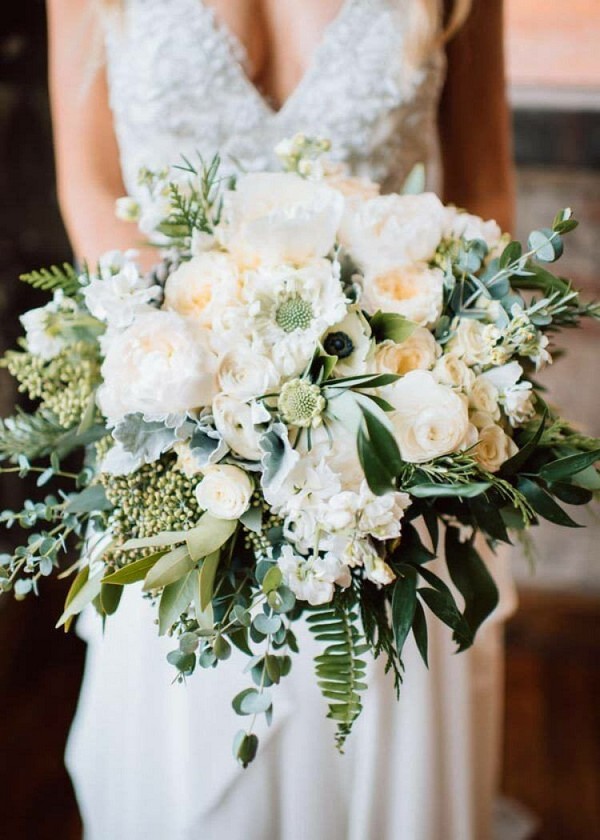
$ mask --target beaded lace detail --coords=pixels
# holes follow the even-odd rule
[[[201,0],[126,0],[124,17],[106,21],[107,68],[111,101],[126,187],[133,194],[137,193],[136,176],[140,167],[160,168],[177,163],[181,154],[192,156],[197,152],[208,158],[219,149],[226,165],[232,161],[248,170],[274,167],[273,148],[281,138],[300,132],[327,137],[332,141],[335,158],[347,162],[353,172],[381,182],[385,191],[398,190],[415,163],[430,161],[437,145],[436,111],[444,69],[443,54],[436,52],[424,68],[409,69],[404,57],[406,6],[412,0],[347,0],[324,32],[302,80],[277,112],[244,73],[244,47],[216,18],[213,10]]]

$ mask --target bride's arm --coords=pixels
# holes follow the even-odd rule
[[[440,123],[444,176],[444,200],[465,208],[486,218],[495,218],[503,229],[510,231],[513,224],[514,202],[514,179],[510,122],[510,116],[505,94],[503,35],[503,0],[474,0],[472,12],[463,28],[447,47],[448,73],[440,110]]]
[[[135,225],[119,221],[114,214],[115,199],[124,194],[111,110],[109,106],[105,73],[100,69],[90,78],[95,49],[94,22],[90,12],[92,4],[81,0],[48,0],[49,78],[58,196],[63,219],[76,257],[93,263],[106,250],[139,247],[140,238]],[[154,256],[149,248],[142,261],[150,265]]]

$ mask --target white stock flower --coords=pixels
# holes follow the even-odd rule
[[[495,472],[499,470],[503,463],[518,452],[518,448],[512,439],[504,431],[501,427],[496,424],[492,424],[483,427],[479,433],[479,440],[474,450],[475,457],[482,467],[490,472]]]
[[[235,301],[238,295],[240,282],[236,264],[228,254],[212,251],[207,251],[183,263],[166,279],[164,308],[190,318],[195,324],[205,327],[211,328],[216,315]]]
[[[285,375],[292,376],[300,372],[313,354],[316,344],[327,328],[342,320],[346,314],[346,301],[339,279],[339,266],[325,259],[318,259],[297,268],[287,265],[264,267],[248,273],[244,289],[244,297],[246,301],[247,326],[255,343],[271,351],[275,365]]]
[[[29,352],[46,360],[52,359],[65,347],[67,342],[58,325],[53,325],[54,316],[63,311],[73,311],[77,308],[75,302],[63,295],[62,291],[56,291],[52,300],[42,307],[32,309],[21,315],[19,319],[26,332],[26,344]]]
[[[489,364],[491,357],[491,348],[489,327],[472,318],[463,318],[458,321],[455,333],[447,345],[447,351],[455,353],[469,366]]]
[[[110,252],[100,260],[100,274],[92,277],[89,284],[82,289],[87,310],[95,317],[104,322],[112,329],[123,329],[129,326],[139,313],[153,311],[151,304],[161,297],[161,289],[159,285],[153,284],[151,275],[141,275],[135,262],[130,258],[121,258],[117,264],[111,261],[116,257],[115,252]]]
[[[196,488],[195,493],[198,504],[201,508],[217,518],[229,520],[239,519],[248,508],[254,489],[252,481],[244,470],[234,465],[210,465],[204,468],[204,476]]]
[[[433,367],[441,351],[432,333],[426,328],[418,327],[409,337],[399,344],[392,341],[385,341],[378,345],[375,352],[375,364],[378,372],[402,375],[417,369],[428,370]]]
[[[253,461],[261,460],[262,452],[259,443],[261,433],[255,425],[251,406],[231,396],[221,393],[214,398],[212,408],[215,427],[229,447],[237,454],[243,458]]]
[[[378,272],[419,261],[427,261],[432,258],[442,239],[445,214],[443,205],[434,193],[424,193],[419,195],[384,195],[361,203],[354,212],[347,212],[340,232],[340,240],[363,269],[370,272]]]
[[[308,260],[326,256],[333,247],[343,211],[344,197],[324,183],[305,179],[294,173],[250,173],[238,179],[235,191],[228,191],[224,196],[223,223],[220,234],[224,246],[244,265],[255,265],[260,262],[278,263],[283,262],[302,263]]]
[[[501,400],[505,412],[511,426],[515,427],[524,423],[532,417],[535,413],[533,389],[531,382],[525,381],[511,386],[506,389]]]
[[[387,388],[386,397],[396,410],[389,417],[395,429],[401,454],[404,460],[416,463],[427,461],[440,456],[458,451],[464,446],[470,431],[466,400],[453,390],[436,382],[432,374],[425,371],[412,371]]]
[[[437,362],[432,372],[437,381],[441,384],[464,391],[468,391],[472,386],[475,379],[475,374],[456,353],[449,352],[442,356]]]
[[[358,517],[357,526],[360,533],[370,535],[380,540],[386,540],[400,536],[401,530],[401,520],[404,516],[404,512],[411,504],[410,496],[406,493],[398,491],[393,491],[377,496],[369,489],[367,484],[364,480],[360,489],[360,512]]]
[[[338,535],[323,541],[324,546],[328,547],[330,553],[339,558],[342,564],[347,568],[364,567],[366,576],[370,581],[379,585],[386,585],[393,582],[396,576],[391,568],[380,556],[370,540],[353,537],[349,538]]]
[[[247,345],[231,349],[220,358],[217,374],[220,391],[242,400],[247,400],[268,393],[279,384],[280,377],[272,361],[266,356],[252,350],[251,346]]]
[[[444,280],[442,271],[437,268],[430,268],[425,264],[398,265],[377,271],[369,271],[365,274],[362,285],[361,304],[369,314],[373,314],[378,310],[400,314],[422,326],[433,326],[442,313]]]
[[[138,201],[134,198],[130,196],[122,196],[117,199],[115,203],[115,215],[120,220],[130,222],[134,222],[139,220],[141,209]]]
[[[334,593],[334,585],[338,582],[342,585],[349,585],[349,572],[337,558],[326,555],[325,557],[317,556],[304,557],[296,553],[292,547],[284,544],[278,561],[278,565],[282,572],[284,582],[300,600],[306,601],[314,606],[330,602]]]
[[[196,328],[175,313],[154,310],[137,316],[133,324],[111,339],[101,370],[103,383],[98,390],[98,405],[111,426],[115,424],[125,415],[140,412],[148,420],[159,420],[170,414],[175,414],[210,405],[216,389],[216,357],[210,349],[208,334]]]

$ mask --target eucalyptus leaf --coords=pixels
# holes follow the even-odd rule
[[[224,544],[233,534],[237,528],[238,520],[219,519],[206,512],[200,518],[198,525],[186,533],[186,544],[192,560],[197,561],[221,548]]]
[[[123,592],[123,586],[106,583],[104,578],[103,580],[100,592],[100,600],[104,614],[108,616],[112,615],[117,611]]]
[[[124,585],[137,582],[144,579],[149,571],[160,558],[165,554],[164,550],[153,554],[130,563],[103,578],[104,583]]]
[[[83,513],[110,510],[113,506],[108,500],[103,486],[99,484],[95,484],[87,487],[82,491],[76,495],[71,496],[66,506],[66,513]]]
[[[102,584],[102,579],[101,574],[97,574],[92,578],[86,577],[82,569],[80,580],[74,582],[67,596],[68,603],[66,603],[64,611],[56,625],[57,628],[67,624],[69,620],[80,612],[99,595]]]
[[[159,635],[164,635],[187,608],[193,600],[196,572],[193,570],[183,577],[176,581],[166,586],[163,590],[159,605]]]
[[[152,566],[148,572],[144,581],[143,590],[146,592],[164,587],[176,581],[191,571],[194,565],[186,546],[180,546],[162,555]]]
[[[199,572],[199,588],[200,606],[202,611],[206,610],[212,601],[215,578],[221,555],[219,549],[205,557]]]

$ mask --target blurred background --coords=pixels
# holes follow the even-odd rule
[[[574,518],[590,527],[580,531],[546,526],[536,535],[535,570],[523,551],[515,550],[515,572],[519,585],[521,608],[507,627],[506,729],[503,791],[535,814],[537,840],[590,840],[600,833],[600,520],[575,508]],[[550,221],[555,209],[572,205],[582,225],[568,239],[560,273],[573,278],[588,299],[600,296],[600,0],[505,0],[508,76],[519,184],[517,234],[525,238],[530,229]],[[0,789],[5,797],[0,830],[3,840],[77,840],[82,832],[71,787],[62,763],[65,738],[75,708],[85,647],[75,636],[52,631],[66,591],[57,583],[39,600],[18,604],[7,598],[0,603]],[[46,83],[45,13],[43,0],[4,4],[0,26],[0,352],[15,341],[18,331],[18,313],[37,304],[35,291],[16,281],[22,271],[71,259],[56,203]],[[542,374],[551,400],[564,405],[587,432],[600,435],[600,404],[597,393],[600,327],[594,324],[570,335],[567,358]],[[18,508],[26,495],[21,484],[5,478],[0,485],[0,508]],[[0,416],[9,415],[15,396],[10,380],[0,371]],[[0,552],[8,550],[19,533],[0,533]]]

